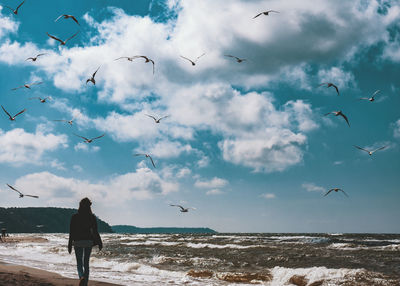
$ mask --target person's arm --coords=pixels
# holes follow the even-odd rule
[[[95,242],[94,240],[95,245],[98,245],[99,246],[99,250],[102,250],[103,246],[101,238],[98,232],[97,220],[95,216],[93,216],[94,218],[94,223],[93,228],[94,238]]]
[[[71,255],[72,249],[72,239],[73,223],[73,217],[71,217],[70,225],[69,238],[68,247],[68,251]]]

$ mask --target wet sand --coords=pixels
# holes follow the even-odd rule
[[[75,286],[79,284],[79,280],[64,277],[56,273],[46,271],[34,268],[18,265],[10,264],[0,261],[0,286],[37,286],[37,285],[44,286]],[[31,236],[6,237],[4,241],[0,243],[10,244],[19,243],[27,243],[31,242],[40,243],[45,243],[49,241],[45,238],[39,237],[29,235]],[[89,280],[89,286],[117,286],[120,284],[115,284]]]
[[[79,284],[78,279],[73,279],[64,277],[59,274],[37,269],[18,265],[5,264],[0,261],[0,285],[29,286],[75,286]],[[109,283],[94,281],[89,281],[89,286],[114,286],[119,285]]]

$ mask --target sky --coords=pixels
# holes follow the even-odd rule
[[[400,199],[400,79],[400,4],[396,1],[293,0],[289,1],[268,0],[190,0],[36,1],[26,0],[15,16],[6,6],[17,7],[20,1],[2,0],[0,4],[0,77],[1,105],[12,115],[27,109],[13,121],[0,109],[0,207],[77,207],[81,198],[90,197],[95,214],[112,225],[125,224],[140,226],[209,227],[221,232],[360,232],[399,233]],[[26,197],[22,199],[5,184],[12,185],[23,193],[37,195],[39,199]],[[46,36],[46,32],[63,40],[80,31],[64,46]],[[141,57],[132,61],[116,58],[143,55],[155,61],[154,68]],[[169,204],[178,204],[196,209],[183,214]],[[80,25],[69,19],[54,20],[61,14],[74,14]],[[387,146],[371,156],[353,145],[372,150]],[[330,188],[342,188],[349,197],[340,192],[323,196]],[[88,144],[73,134],[89,138],[106,135]],[[327,113],[340,110],[348,117],[350,127],[341,116]],[[85,82],[98,69],[95,85]],[[157,167],[152,166],[150,160],[135,153],[149,153]],[[332,88],[319,84],[332,82],[338,87],[340,95]],[[267,9],[280,12],[252,18]],[[158,124],[147,115],[158,117],[167,116]],[[11,90],[21,85],[42,82],[42,84]],[[180,56],[194,60],[202,54],[194,66]],[[378,90],[375,101],[359,100],[370,97]],[[247,60],[240,63],[227,55],[233,55]],[[35,62],[26,59],[44,52]],[[53,120],[73,120],[72,126],[64,122]],[[39,98],[50,98],[41,104]]]

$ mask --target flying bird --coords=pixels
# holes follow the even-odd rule
[[[375,97],[380,91],[381,90],[376,90],[370,98],[364,98],[366,97],[360,98],[358,99],[360,100],[367,100],[371,102],[375,101]]]
[[[145,59],[145,63],[151,62],[153,66],[153,73],[154,75],[155,65],[154,61],[146,56],[138,55],[130,57],[121,57],[114,60],[114,61],[122,59],[127,59],[129,61],[133,61],[135,59],[141,58]]]
[[[19,8],[24,4],[25,0],[22,2],[21,2],[15,10],[12,8],[8,6],[4,6],[7,8],[11,10],[11,12],[12,10],[14,14],[17,15],[18,13]]]
[[[342,116],[344,118],[348,125],[350,128],[350,126],[347,116],[346,116],[341,112],[343,111],[334,111],[327,113],[323,116],[326,116],[330,114],[334,114],[336,116]]]
[[[24,61],[30,60],[34,62],[39,58],[37,57],[39,57],[46,54],[47,53],[41,53],[39,54],[34,57],[29,57]]]
[[[169,117],[169,115],[161,117],[157,119],[157,118],[151,115],[145,114],[147,116],[153,119],[154,119],[155,123],[160,123],[160,119],[161,120],[165,118]]]
[[[29,98],[30,100],[35,99],[40,99],[38,100],[42,103],[45,103],[48,99],[51,100],[51,97],[47,97],[43,98],[39,97],[33,97]]]
[[[187,61],[191,62],[192,66],[195,66],[197,61],[199,61],[197,60],[206,54],[204,52],[203,54],[197,57],[195,61],[194,59],[194,61],[181,55],[180,57],[182,57],[184,59],[189,60]]]
[[[334,84],[333,83],[325,82],[327,83],[322,83],[318,86],[321,86],[326,85],[328,87],[326,88],[333,87],[336,89],[338,95],[340,95],[338,87]]]
[[[46,32],[47,35],[51,38],[55,40],[60,42],[60,45],[66,45],[67,42],[76,36],[79,32],[79,31],[77,32],[70,37],[64,41],[63,41],[60,39],[54,36],[53,36]]]
[[[75,16],[71,15],[63,14],[64,15],[60,15],[55,21],[56,22],[62,17],[65,19],[69,19],[69,18],[76,22],[79,26],[80,25],[78,21]]]
[[[196,210],[194,209],[196,208],[184,208],[184,207],[180,205],[176,205],[170,204],[170,206],[175,206],[180,208],[180,212],[188,212],[189,210],[190,209]]]
[[[85,144],[86,143],[90,143],[94,140],[101,138],[106,135],[104,134],[103,134],[97,137],[89,139],[85,137],[75,134],[74,135],[83,139],[84,139]]]
[[[8,115],[10,120],[13,121],[14,121],[17,116],[25,112],[27,110],[25,109],[24,109],[18,113],[13,116],[10,115],[5,109],[1,104],[1,106],[4,112]]]
[[[35,85],[39,85],[43,83],[44,82],[36,82],[38,83],[26,84],[25,84],[21,86],[14,88],[10,89],[12,90],[16,90],[24,87],[28,89],[31,89],[31,86]]]
[[[152,158],[149,154],[134,154],[134,156],[146,156],[144,157],[149,158],[154,168],[156,168],[155,164]]]
[[[246,61],[246,59],[237,57],[232,55],[225,55],[223,56],[228,57],[235,58],[238,63],[240,63],[244,61]]]
[[[66,122],[70,125],[72,126],[73,122],[73,120],[54,120],[52,121],[62,122]]]
[[[273,10],[267,10],[269,11],[265,11],[260,13],[253,17],[253,19],[254,19],[260,16],[261,15],[269,16],[269,13],[273,12],[276,13],[280,13],[280,12]]]
[[[19,193],[19,198],[23,198],[25,196],[35,198],[39,198],[39,197],[34,195],[30,195],[24,194],[19,191],[12,186],[8,184],[7,185],[8,187],[15,191]]]
[[[358,146],[354,145],[354,147],[358,149],[366,152],[371,156],[374,152],[385,149],[387,146],[384,146],[376,149],[372,151],[367,150]]]
[[[348,196],[342,189],[338,188],[333,188],[329,190],[324,196],[325,197],[326,196],[333,191],[336,192],[340,191],[344,193],[343,194],[347,196],[348,198]]]
[[[89,79],[86,80],[86,85],[88,82],[92,82],[94,86],[96,84],[95,77],[95,76],[97,72],[100,68],[101,66],[98,67],[98,68]]]

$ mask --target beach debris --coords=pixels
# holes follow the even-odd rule
[[[295,284],[293,285],[300,286],[306,286],[309,280],[304,276],[297,275],[293,275],[288,281],[288,283]]]
[[[256,273],[226,273],[222,274],[218,274],[216,275],[219,280],[221,280],[233,283],[250,283],[254,281],[260,281],[267,282],[272,280],[272,275],[269,273],[262,273],[264,274]]]
[[[188,271],[187,274],[189,276],[197,278],[212,278],[214,275],[213,271],[209,270],[194,270],[192,269]]]

